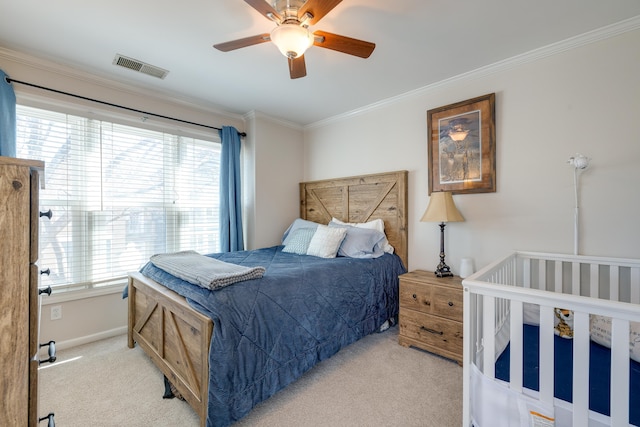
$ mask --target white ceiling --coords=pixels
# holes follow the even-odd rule
[[[310,30],[322,30],[372,42],[377,46],[370,58],[364,59],[313,46],[306,54],[307,76],[296,80],[289,79],[287,61],[270,42],[226,53],[215,50],[213,44],[267,32],[275,25],[241,0],[2,0],[0,7],[0,46],[63,64],[126,84],[132,84],[177,98],[239,114],[254,110],[301,125],[318,122],[556,42],[640,15],[640,0],[344,0]],[[115,54],[121,54],[171,71],[163,80],[112,65]],[[25,77],[10,76],[18,80]]]

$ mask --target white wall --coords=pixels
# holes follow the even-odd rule
[[[409,171],[409,269],[434,269],[438,262],[440,230],[437,224],[418,222],[428,204],[427,135],[426,114],[427,110],[489,93],[496,92],[497,192],[453,196],[466,222],[449,224],[446,229],[446,251],[448,263],[457,274],[461,258],[473,257],[478,268],[513,250],[528,250],[573,253],[573,168],[567,164],[568,158],[578,152],[593,158],[591,165],[580,177],[581,221],[580,254],[640,258],[640,226],[637,221],[640,203],[640,135],[633,130],[640,113],[640,30],[614,35],[603,33],[598,41],[586,44],[576,40],[525,55],[412,93],[366,109],[310,126],[305,131],[305,179],[310,180],[405,169]]]
[[[40,344],[51,340],[56,341],[57,347],[62,349],[126,333],[127,317],[127,306],[128,300],[122,298],[120,289],[113,293],[90,296],[86,295],[80,298],[69,299],[52,294],[52,297],[42,297],[42,303],[40,329]],[[51,320],[51,307],[60,307],[62,311],[62,318],[55,320]],[[48,350],[45,348],[40,352]]]
[[[244,212],[247,219],[245,229],[247,234],[245,241],[247,250],[280,244],[281,236],[290,223],[299,216],[298,182],[303,181],[303,129],[299,126],[276,120],[257,112],[253,112],[246,116],[249,130],[247,140],[244,146],[245,169],[243,175],[245,182]]]

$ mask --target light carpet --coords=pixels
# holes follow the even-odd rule
[[[354,427],[383,426],[449,427],[462,425],[462,368],[454,362],[417,349],[403,347],[397,344],[397,326],[385,332],[368,336],[319,364],[294,383],[254,408],[248,416],[236,423],[233,427],[266,426],[283,427],[318,426]],[[140,348],[128,349],[124,335],[60,351],[56,363],[40,368],[40,414],[55,412],[56,426],[61,427],[110,426],[185,426],[199,426],[199,420],[186,402],[175,399],[162,399],[164,388],[162,375]]]

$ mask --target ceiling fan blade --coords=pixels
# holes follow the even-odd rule
[[[335,34],[322,31],[314,31],[314,45],[363,58],[368,58],[375,48],[375,44],[368,42]]]
[[[301,78],[306,76],[306,66],[305,62],[304,55],[303,55],[293,59],[289,58],[288,61],[290,74],[290,78],[293,79]]]
[[[314,25],[343,0],[309,0],[300,8],[298,15],[301,20],[306,12],[309,12],[313,16],[307,23],[311,25]]]
[[[279,23],[281,22],[282,18],[274,8],[268,3],[264,0],[243,0],[248,4],[268,19],[273,20]]]
[[[233,50],[250,46],[270,41],[270,35],[267,33],[262,34],[244,38],[222,43],[216,44],[212,46],[219,50],[224,52],[228,52]]]

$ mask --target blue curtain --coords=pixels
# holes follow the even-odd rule
[[[16,157],[16,100],[15,93],[12,86],[7,79],[7,75],[0,69],[0,156]]]
[[[221,252],[239,251],[244,249],[243,238],[241,203],[240,160],[240,152],[241,144],[240,137],[236,128],[231,126],[224,126],[220,132],[222,145],[221,156],[220,199],[220,248]]]

